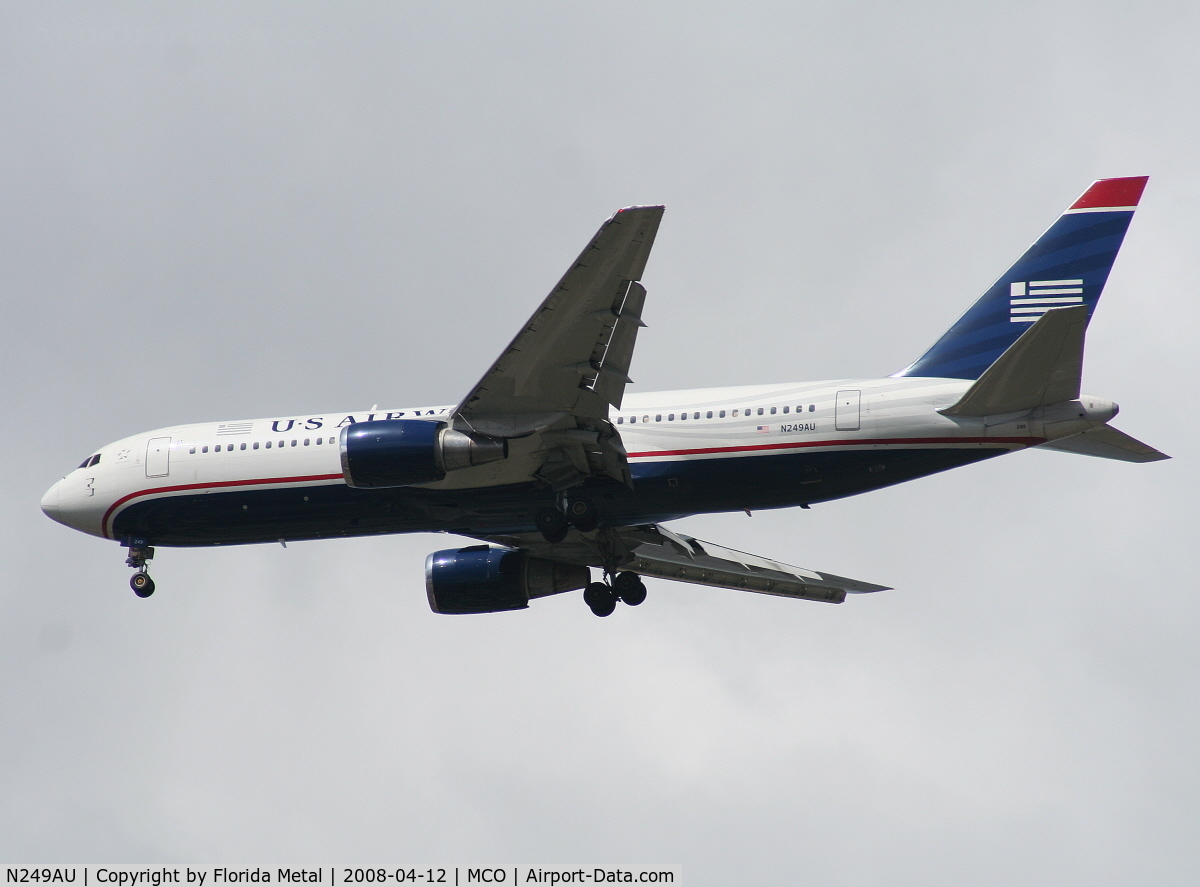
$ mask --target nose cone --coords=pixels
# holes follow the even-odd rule
[[[49,488],[42,498],[40,505],[44,513],[52,519],[58,521],[60,520],[59,491],[59,486],[61,482],[57,482]]]

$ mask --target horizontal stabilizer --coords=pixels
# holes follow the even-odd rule
[[[956,404],[939,412],[946,416],[976,417],[1009,413],[1070,401],[1079,398],[1085,336],[1088,319],[1087,307],[1081,305],[1049,310],[1026,330],[979,378]]]
[[[1056,450],[1095,457],[1140,463],[1164,460],[1171,457],[1108,425],[1102,425],[1081,433],[1041,445],[1039,448]]]

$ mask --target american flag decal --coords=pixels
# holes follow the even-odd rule
[[[1049,309],[1083,303],[1083,279],[1078,279],[1016,282],[1010,284],[1010,321],[1020,323],[1035,322]]]
[[[766,433],[770,431],[770,426],[766,425],[760,425],[755,427],[758,433]]]

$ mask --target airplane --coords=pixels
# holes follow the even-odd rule
[[[425,562],[427,602],[435,613],[466,614],[525,609],[533,599],[582,589],[585,604],[599,617],[646,600],[645,576],[829,603],[888,587],[769,560],[692,538],[663,525],[688,515],[797,507],[835,500],[1032,447],[1133,462],[1170,458],[1109,425],[1118,405],[1080,392],[1085,333],[1148,177],[1098,179],[917,361],[885,378],[770,384],[647,393],[624,393],[646,296],[641,280],[663,213],[663,206],[628,206],[610,217],[477,384],[457,405],[322,412],[310,415],[191,424],[140,433],[101,447],[46,492],[40,507],[53,520],[125,547],[134,593],[148,598],[156,588],[146,568],[157,547],[229,545],[414,532],[445,532],[474,539],[477,544],[434,552]]]

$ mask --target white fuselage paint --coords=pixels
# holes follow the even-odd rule
[[[972,448],[1012,451],[1075,434],[1108,421],[1117,409],[1109,402],[1086,395],[1073,402],[1005,416],[951,419],[936,412],[957,402],[973,382],[955,379],[887,378],[735,387],[629,394],[610,418],[621,435],[635,473],[638,463],[717,459],[745,459],[813,449]],[[154,498],[213,493],[235,489],[281,489],[343,484],[339,442],[341,428],[356,422],[394,418],[446,419],[452,406],[361,411],[176,426],[135,435],[101,447],[97,464],[75,469],[47,491],[41,506],[51,518],[86,533],[111,539],[113,519],[129,504]],[[858,404],[856,424],[836,408],[840,392]],[[423,486],[440,490],[459,487],[452,472],[445,480]]]

